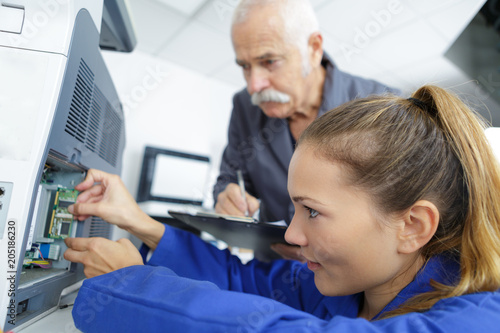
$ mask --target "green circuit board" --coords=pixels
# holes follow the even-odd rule
[[[71,204],[75,203],[79,192],[75,190],[72,190],[64,188],[58,188],[56,194],[52,214],[49,230],[49,238],[63,239],[70,236],[71,232],[71,228],[73,223],[73,216],[67,209]]]

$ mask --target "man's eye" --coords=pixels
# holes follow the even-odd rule
[[[315,210],[309,207],[305,206],[305,207],[309,212],[309,216],[310,218],[314,218],[319,215],[319,214],[320,213]]]
[[[277,60],[273,59],[268,59],[264,61],[264,66],[270,68],[268,67],[273,67],[277,64]]]
[[[250,67],[250,65],[248,64],[239,64],[240,67],[244,70],[248,70]]]

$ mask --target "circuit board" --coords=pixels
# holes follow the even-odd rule
[[[78,195],[78,191],[64,188],[59,188],[56,193],[51,219],[49,230],[49,238],[63,239],[70,236],[73,220],[73,216],[67,209],[71,204],[75,203]]]

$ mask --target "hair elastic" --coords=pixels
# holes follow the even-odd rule
[[[418,99],[411,97],[406,100],[408,100],[414,104],[416,106],[420,108],[425,111],[428,111],[428,108],[426,104],[422,101]]]
[[[406,100],[410,101],[414,105],[421,109],[433,117],[436,117],[437,115],[437,110],[430,106],[426,103],[419,99],[418,99],[411,97]]]

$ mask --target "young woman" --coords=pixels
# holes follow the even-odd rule
[[[190,234],[164,226],[142,213],[117,177],[93,170],[77,188],[83,192],[72,209],[81,219],[95,214],[139,236],[155,252],[145,265],[134,247],[126,240],[115,242],[99,239],[67,239],[66,259],[84,263],[88,277],[112,272],[84,281],[72,313],[77,327],[84,331],[191,331],[202,332],[299,331],[364,332],[486,332],[498,330],[500,323],[500,179],[499,168],[483,132],[484,126],[460,100],[445,90],[432,86],[423,86],[408,99],[392,96],[376,96],[349,102],[327,113],[313,122],[301,136],[290,165],[288,189],[295,206],[295,215],[286,233],[286,241],[299,246],[308,263],[280,260],[267,264],[256,261],[243,265],[226,251],[220,251]]]

